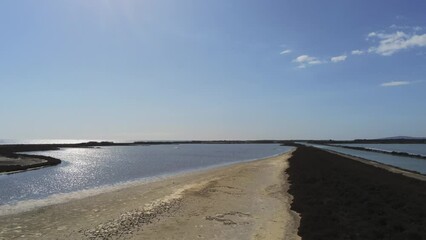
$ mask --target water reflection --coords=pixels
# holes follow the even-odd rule
[[[204,144],[198,145],[185,144],[179,145],[135,146],[120,146],[97,148],[75,148],[56,151],[37,152],[33,153],[62,159],[63,163],[57,166],[16,174],[0,176],[0,204],[8,204],[23,200],[45,198],[53,194],[74,192],[94,188],[167,174],[171,174],[224,164],[261,158],[289,151],[292,148],[271,144]]]

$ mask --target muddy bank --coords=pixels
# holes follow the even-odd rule
[[[426,224],[426,182],[407,177],[400,174],[393,173],[381,168],[374,167],[339,155],[310,147],[300,146],[289,160],[290,166],[287,170],[291,186],[289,192],[294,198],[291,209],[301,214],[299,234],[303,239],[426,239],[426,231],[424,231]]]
[[[5,156],[0,156],[0,173],[6,172],[7,173],[11,173],[23,171],[27,170],[41,168],[39,167],[53,166],[61,163],[61,160],[51,157],[38,155],[16,154],[12,153]]]

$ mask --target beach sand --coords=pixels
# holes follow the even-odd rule
[[[285,172],[291,152],[280,156],[189,173],[165,179],[104,193],[94,196],[40,208],[32,211],[0,217],[0,239],[164,239],[301,239],[296,235],[300,217],[289,208],[293,198],[286,193],[289,187]]]

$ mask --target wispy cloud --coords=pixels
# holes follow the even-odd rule
[[[377,37],[379,33],[375,32],[370,32],[367,36],[367,40],[371,38]]]
[[[329,63],[336,63],[346,61],[349,55],[359,55],[376,54],[384,56],[389,56],[406,49],[422,48],[426,47],[426,33],[424,33],[425,27],[418,26],[396,25],[395,24],[388,27],[386,30],[371,32],[367,35],[366,39],[369,43],[368,47],[352,50],[349,54],[345,54],[331,57],[327,60],[307,55],[301,55],[291,61],[297,63],[299,68],[305,68],[311,65]],[[414,82],[397,81],[397,82],[382,83],[384,87],[406,85]],[[287,54],[291,52],[291,49],[285,49],[279,54]],[[421,52],[416,54],[422,54]]]
[[[413,82],[407,81],[389,81],[391,82],[386,82],[381,84],[380,86],[385,87],[395,87],[399,86],[408,85],[412,83]]]
[[[291,53],[293,51],[291,49],[287,49],[282,51],[281,50],[280,54],[283,55]]]
[[[361,55],[365,53],[365,51],[361,50],[356,49],[358,50],[354,50],[350,53],[353,55]]]
[[[305,68],[309,65],[314,65],[324,63],[324,62],[315,57],[314,57],[307,55],[301,55],[292,61],[295,63],[299,63],[298,68]]]
[[[347,59],[347,55],[339,55],[341,56],[336,56],[331,58],[331,60],[330,58],[331,62],[335,63],[345,61]]]
[[[426,47],[426,34],[419,35],[415,33],[411,34],[406,33],[401,31],[395,32],[390,34],[377,32],[372,32],[368,34],[368,39],[379,39],[379,45],[375,46],[369,48],[368,52],[372,53],[376,53],[385,56],[389,56],[399,51],[406,49],[417,47]]]
[[[403,30],[404,30],[417,31],[415,32],[423,30],[424,28],[420,26],[415,26],[401,25],[391,24],[393,25],[389,26],[390,29]]]

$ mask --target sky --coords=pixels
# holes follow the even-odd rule
[[[279,1],[227,0],[204,1],[192,0],[63,0],[26,0],[20,1],[6,0],[0,2],[0,139],[111,139],[116,140],[263,139],[340,139],[373,138],[403,135],[426,138],[426,0],[374,0],[370,1],[348,0],[283,0]]]

